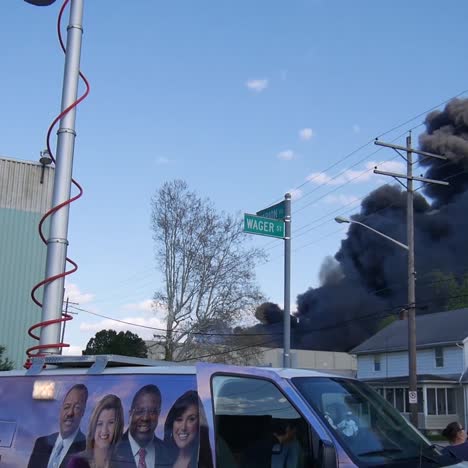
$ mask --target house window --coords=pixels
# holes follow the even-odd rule
[[[443,348],[439,347],[434,349],[435,357],[435,366],[438,368],[444,367],[444,359]]]
[[[394,406],[395,406],[394,399],[394,388],[386,388],[385,391],[385,396],[386,400]]]
[[[437,389],[432,388],[428,388],[427,391],[427,403],[428,413],[429,415],[433,415],[437,414],[436,409],[436,397],[435,390]]]
[[[451,388],[447,388],[447,406],[448,414],[456,414],[456,398],[455,389]]]
[[[403,412],[405,411],[405,393],[406,393],[404,388],[396,388],[395,391],[395,402],[394,406],[398,411]]]
[[[446,395],[446,389],[444,388],[438,388],[437,391],[437,412],[439,415],[442,414],[447,414]]]
[[[451,388],[427,388],[427,406],[429,415],[441,415],[456,414],[456,398],[455,389]]]
[[[380,371],[381,369],[381,356],[379,355],[375,355],[374,358],[374,371]]]
[[[382,396],[399,411],[408,413],[410,411],[408,395],[408,389],[404,387],[398,387],[394,388],[388,387],[378,387],[374,389]],[[419,387],[417,390],[418,398],[418,412],[423,414],[424,410],[423,390]]]
[[[424,413],[424,402],[423,389],[421,388],[417,388],[418,407],[418,412],[420,413]],[[408,407],[409,409],[409,406]]]

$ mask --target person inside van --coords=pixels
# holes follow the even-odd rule
[[[338,429],[347,437],[353,437],[357,435],[359,431],[358,425],[357,424],[353,417],[352,411],[348,411],[346,414],[345,418],[337,425]]]
[[[113,450],[122,437],[124,422],[123,408],[120,398],[114,395],[110,394],[102,398],[95,407],[91,416],[86,442],[86,451],[72,457],[66,468],[110,468]]]
[[[304,460],[302,448],[297,436],[297,429],[295,425],[292,421],[279,419],[274,422],[273,426],[274,444],[272,448],[271,468],[302,468],[304,465]]]
[[[158,387],[153,384],[148,384],[137,391],[132,401],[129,413],[130,418],[128,430],[123,435],[122,439],[116,449],[115,461],[112,465],[116,467],[128,468],[132,467],[143,468],[156,468],[172,466],[173,460],[173,456],[172,452],[163,441],[155,436],[155,432],[158,422],[161,406],[161,393]]]
[[[185,393],[178,398],[168,413],[165,424],[164,439],[177,455],[174,463],[173,468],[212,468],[212,464],[211,451],[209,445],[208,429],[206,423],[200,425],[201,420],[200,416],[198,395],[196,391],[190,390]]]
[[[85,412],[88,395],[88,390],[86,386],[82,384],[76,384],[68,390],[62,403],[59,415],[59,432],[40,437],[36,440],[28,464],[28,468],[65,468],[71,455],[85,450],[86,444],[86,440],[84,435],[80,429],[81,420]]]
[[[448,424],[444,430],[442,431],[442,435],[448,439],[450,445],[443,448],[443,453],[449,453],[454,455],[462,460],[468,461],[468,449],[467,434],[465,430],[461,424],[457,422],[453,422]]]

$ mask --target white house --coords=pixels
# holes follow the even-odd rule
[[[417,350],[418,409],[419,414],[418,423],[419,428],[427,431],[443,429],[449,422],[457,420],[466,426],[468,422],[467,406],[468,388],[468,308],[416,316]],[[370,384],[400,411],[408,417],[408,320],[397,320],[355,348],[350,352],[357,356],[358,378]]]

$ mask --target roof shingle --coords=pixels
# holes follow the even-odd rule
[[[461,343],[468,335],[468,308],[464,308],[443,312],[416,316],[416,324],[417,346],[419,348],[431,346]],[[378,332],[355,348],[350,352],[353,354],[370,354],[378,352],[384,352],[408,350],[408,324],[407,320],[397,320]]]

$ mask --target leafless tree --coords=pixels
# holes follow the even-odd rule
[[[255,265],[265,257],[260,249],[246,247],[247,238],[242,230],[240,218],[216,211],[211,202],[190,191],[185,181],[175,180],[164,184],[152,198],[152,225],[156,259],[163,275],[163,287],[154,295],[155,307],[166,309],[166,332],[162,339],[166,360],[181,360],[192,359],[212,353],[212,359],[205,356],[204,360],[217,360],[216,355],[222,356],[225,361],[229,356],[229,348],[237,356],[240,341],[229,335],[233,328],[247,315],[252,316],[255,308],[264,299],[255,282]],[[246,348],[249,353],[253,350]]]

